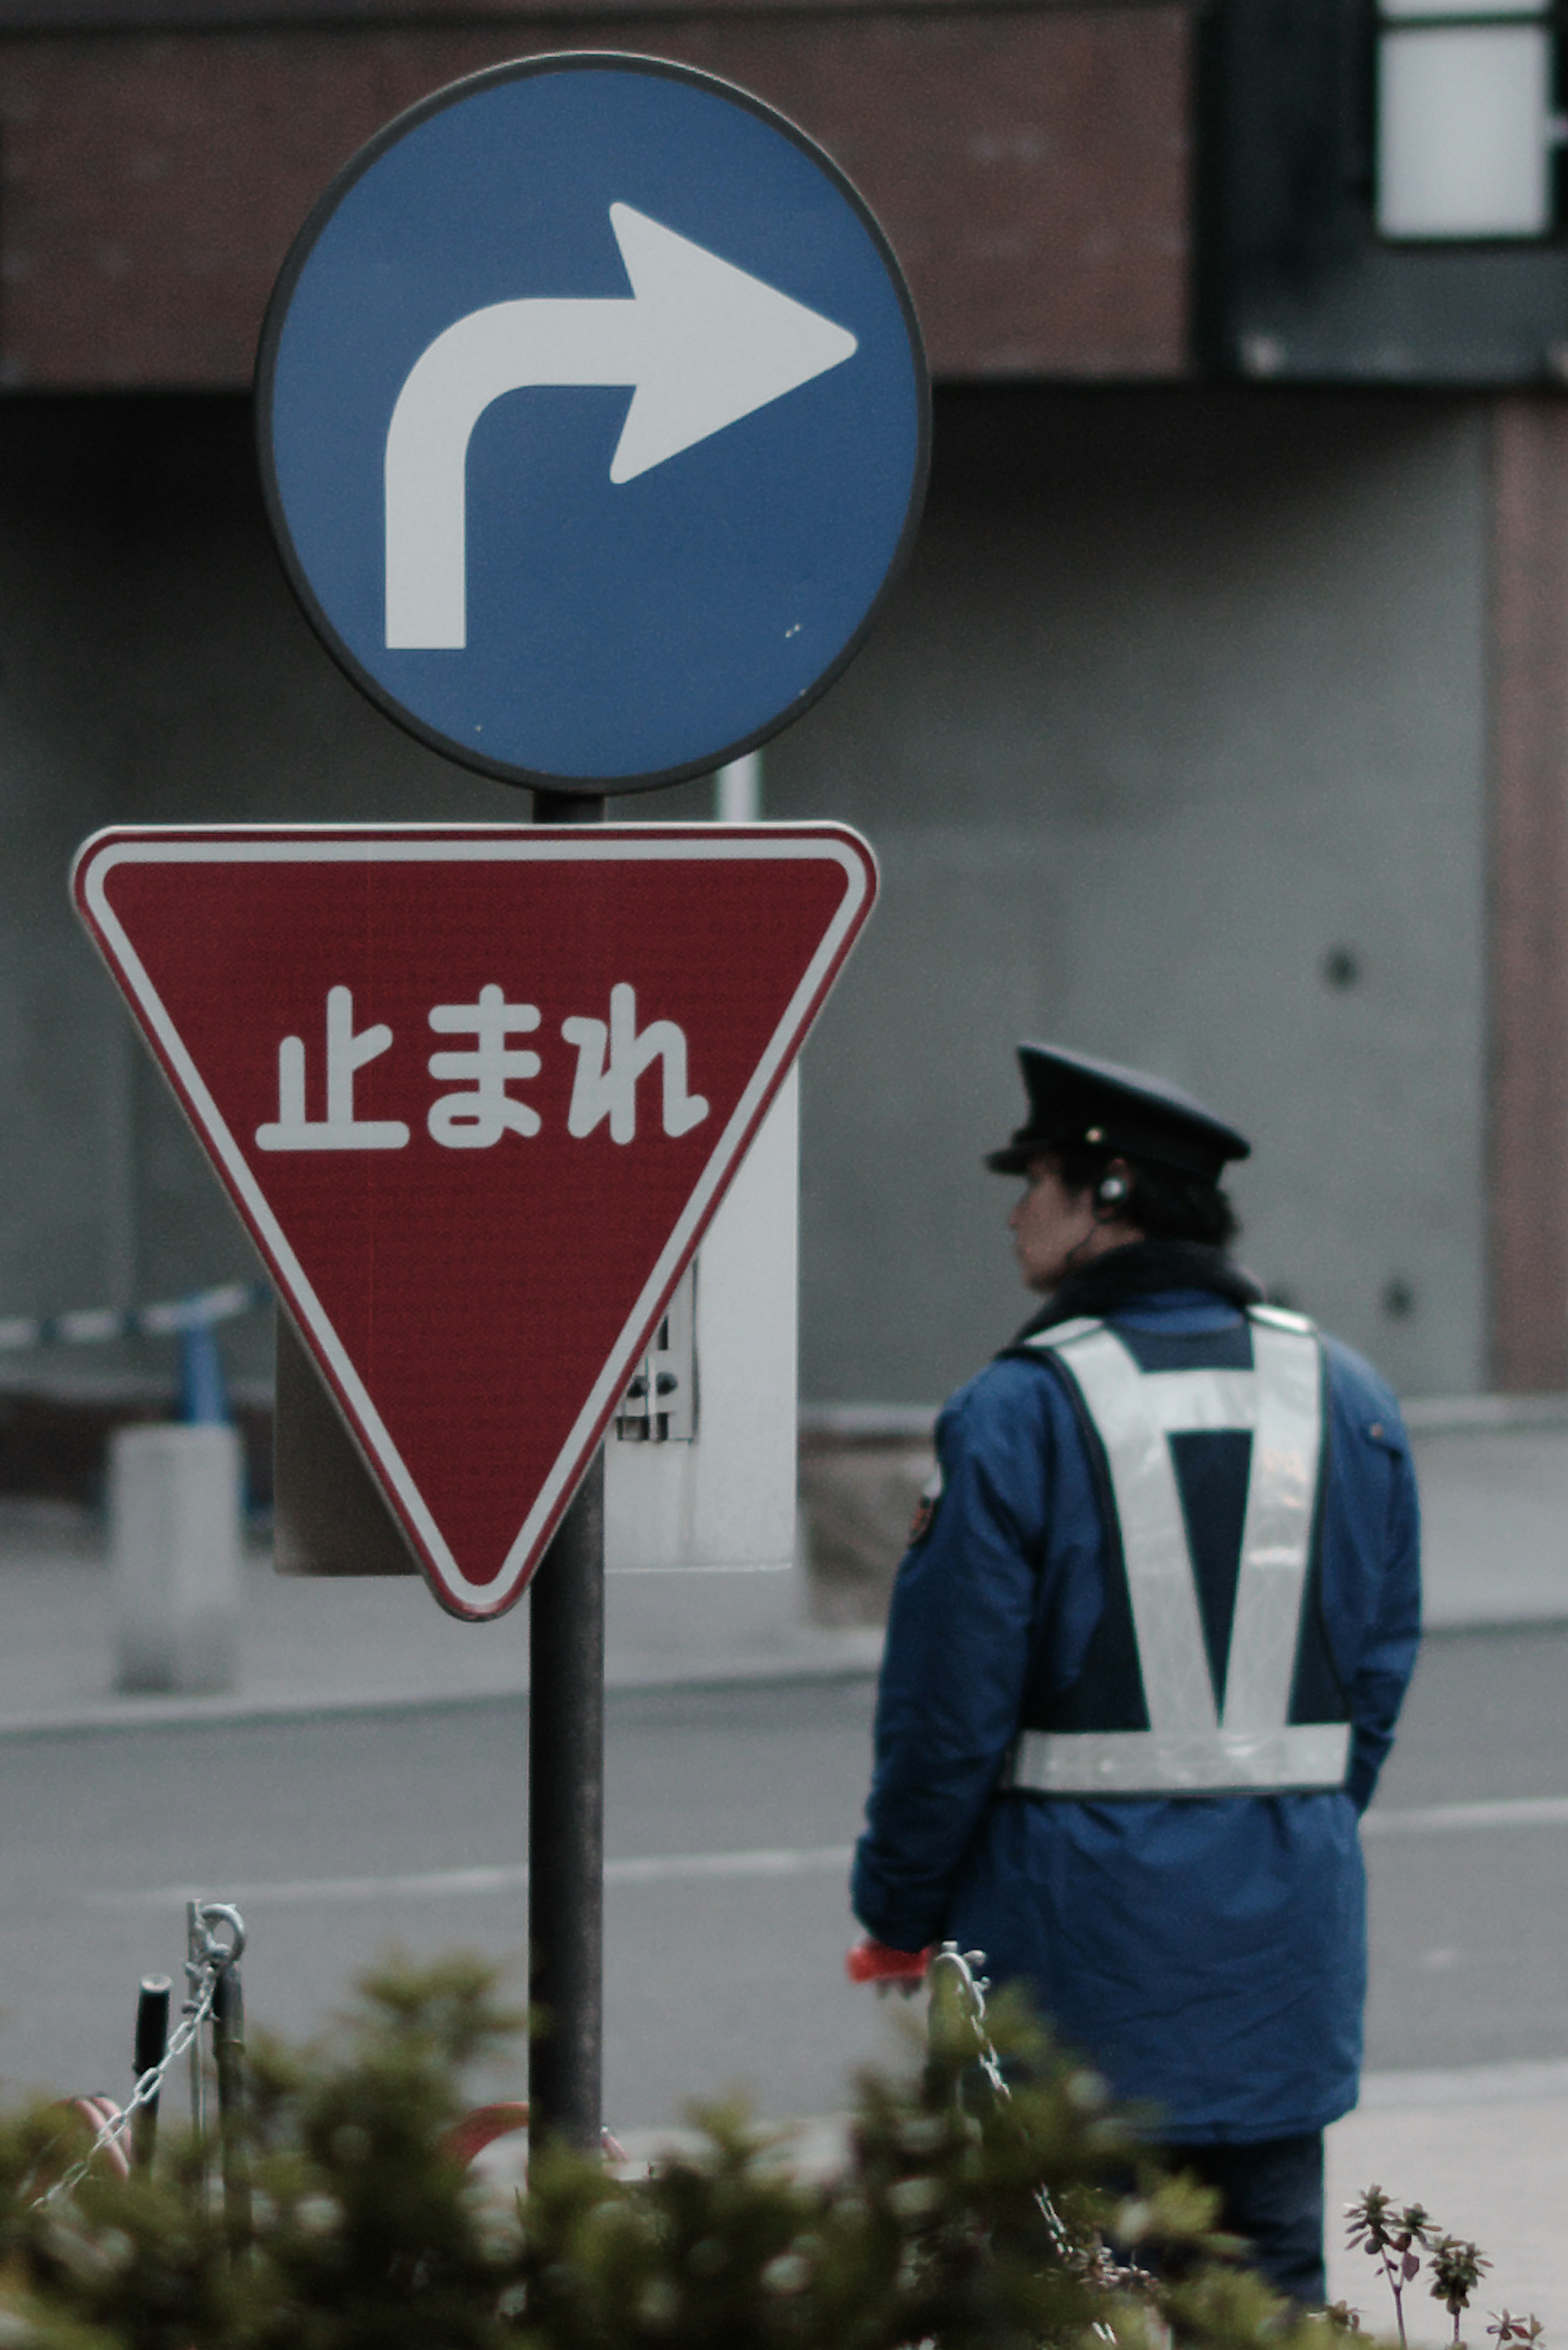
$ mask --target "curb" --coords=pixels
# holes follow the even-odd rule
[[[109,1698],[58,1709],[0,1712],[0,1739],[224,1725],[469,1708],[527,1700],[526,1680],[515,1687],[436,1691],[412,1687],[373,1691],[341,1690],[313,1694]],[[735,1659],[676,1672],[629,1670],[607,1674],[606,1688],[608,1696],[775,1684],[815,1684],[873,1679],[878,1667],[873,1658],[857,1656],[746,1662]]]

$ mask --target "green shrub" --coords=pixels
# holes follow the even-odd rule
[[[800,2178],[738,2106],[701,2110],[698,2151],[670,2155],[646,2180],[623,2181],[584,2155],[550,2146],[535,2157],[526,2189],[507,2204],[460,2169],[441,2141],[471,2100],[465,2078],[478,2063],[492,2065],[520,2027],[497,2003],[493,1976],[477,1961],[456,1958],[431,1970],[386,1969],[365,1983],[358,2011],[321,2043],[294,2051],[265,2041],[254,2049],[245,2153],[253,2193],[250,2232],[236,2245],[189,2145],[165,2137],[154,2173],[122,2181],[97,2174],[40,2204],[40,2188],[79,2149],[59,2109],[34,2108],[0,2126],[0,2350],[1104,2350],[1108,2338],[1137,2350],[1176,2337],[1202,2350],[1297,2350],[1324,2333],[1293,2318],[1212,2231],[1213,2200],[1188,2184],[1156,2178],[1096,2080],[1004,2001],[992,2012],[993,2036],[1016,2081],[1010,2103],[962,2093],[974,2043],[951,2015],[902,2075],[867,2072],[857,2080],[845,2164],[826,2181]],[[1128,2264],[1136,2258],[1161,2271],[1158,2285]]]

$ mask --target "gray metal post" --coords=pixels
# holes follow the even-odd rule
[[[171,1984],[169,1977],[159,1975],[143,1978],[140,1987],[134,2041],[134,2075],[137,2082],[162,2062],[168,2044]],[[159,2098],[155,2095],[137,2110],[132,2122],[130,2159],[133,2169],[147,2169],[151,2164],[155,2149],[159,2113]]]
[[[251,2232],[252,2205],[247,2149],[244,2137],[245,2055],[243,1989],[237,1956],[216,1973],[212,2020],[213,2043],[216,2077],[225,2224],[232,2245],[247,2243]]]
[[[529,1747],[529,1986],[545,2030],[530,2047],[530,2133],[593,2149],[600,2137],[603,2021],[604,1581],[603,1448],[596,1455],[534,1577],[531,1588]],[[603,820],[602,798],[541,791],[535,795],[535,822],[589,823]]]

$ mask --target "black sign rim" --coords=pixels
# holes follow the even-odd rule
[[[292,594],[326,650],[361,693],[405,733],[453,763],[514,786],[583,795],[630,795],[706,776],[771,741],[811,709],[857,655],[908,564],[922,515],[929,478],[931,439],[931,392],[923,338],[909,285],[886,233],[859,191],[823,147],[777,109],[722,77],[671,60],[615,51],[567,51],[503,62],[441,87],[390,120],[332,177],[296,234],[269,296],[259,338],[254,384],[254,414],[262,489],[273,542]],[[561,775],[499,761],[434,728],[397,700],[349,650],[321,605],[295,549],[278,488],[271,428],[278,347],[296,286],[323,232],[350,191],[381,157],[423,121],[485,88],[534,76],[576,70],[639,72],[692,84],[745,109],[782,133],[814,161],[856,212],[880,256],[898,299],[915,376],[918,415],[916,459],[903,527],[878,588],[854,632],[812,683],[768,723],[700,760],[632,775]]]

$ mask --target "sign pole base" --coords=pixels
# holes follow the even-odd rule
[[[529,1995],[540,2034],[530,2043],[530,2139],[535,2147],[549,2137],[590,2151],[598,2147],[602,2124],[605,1564],[604,1559],[604,1451],[598,1448],[531,1585],[529,1741]],[[601,797],[539,791],[534,795],[535,823],[602,822],[605,803]]]

